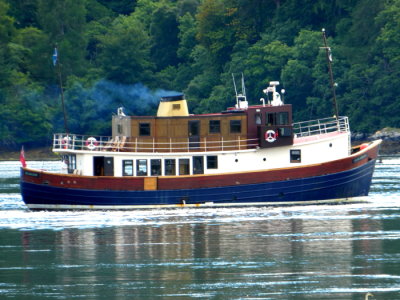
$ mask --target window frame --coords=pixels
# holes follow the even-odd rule
[[[241,134],[242,130],[242,120],[230,120],[230,133],[233,134]],[[236,123],[238,124],[235,124]]]
[[[299,149],[291,149],[290,152],[290,162],[293,163],[301,163],[301,150]],[[296,152],[298,153],[295,153]]]
[[[148,176],[148,159],[137,159],[136,162],[136,172],[137,176]],[[141,171],[140,172],[140,167],[143,166],[140,162],[142,161],[145,161],[145,172]]]
[[[217,134],[221,133],[221,121],[219,120],[209,120],[209,134]],[[213,122],[216,124],[211,124]]]
[[[218,156],[216,155],[208,155],[206,161],[207,159],[206,163],[207,169],[218,169]],[[215,157],[215,162],[212,161],[212,159],[214,159]]]
[[[161,159],[150,159],[150,176],[161,176],[162,172],[162,163]]]
[[[164,168],[165,176],[176,176],[176,159],[164,159]],[[171,164],[166,164],[169,162],[174,162]],[[169,170],[171,170],[174,172],[169,172]],[[173,166],[172,168],[170,167]]]
[[[134,176],[134,164],[133,160],[122,160],[122,175],[125,176]],[[126,171],[127,166],[131,165],[129,166],[131,166],[131,174],[130,174],[127,172]],[[130,162],[130,164],[127,163]]]
[[[178,175],[190,175],[190,159],[188,158],[179,158],[178,161]],[[187,166],[187,172],[183,173],[181,173],[181,166]],[[187,162],[187,164],[183,164],[183,162]]]
[[[140,122],[139,125],[138,129],[139,131],[139,136],[151,136],[151,123],[149,122]],[[143,126],[148,126],[147,128]]]

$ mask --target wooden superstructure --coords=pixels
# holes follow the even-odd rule
[[[123,147],[124,151],[147,152],[154,148],[159,152],[171,152],[194,151],[198,152],[252,149],[256,147],[265,148],[293,144],[292,109],[291,105],[268,105],[251,106],[244,109],[230,108],[224,112],[212,114],[188,115],[186,101],[182,95],[177,96],[165,97],[161,99],[160,105],[157,116],[127,116],[120,114],[113,117],[113,139],[123,141]]]

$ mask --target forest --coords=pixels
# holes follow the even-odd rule
[[[111,117],[122,106],[128,115],[146,115],[155,113],[160,96],[178,91],[185,94],[191,113],[217,112],[235,104],[235,93],[232,81],[232,73],[238,78],[244,75],[249,104],[258,104],[269,81],[280,81],[279,89],[285,89],[285,102],[293,105],[295,122],[333,116],[332,96],[321,29],[325,29],[333,59],[332,63],[340,115],[349,115],[352,132],[370,133],[385,127],[400,127],[400,98],[396,90],[400,85],[400,0],[172,0],[0,0],[0,149],[16,149],[23,144],[31,147],[51,145],[53,133],[65,132],[61,99],[62,90],[66,111],[68,131],[77,134],[110,135]],[[52,60],[57,47],[57,61]]]

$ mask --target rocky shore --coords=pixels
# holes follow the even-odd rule
[[[380,150],[380,155],[400,155],[400,128],[384,128],[370,135],[362,133],[352,133],[352,144],[355,145],[359,144],[363,142],[367,142],[379,139],[383,140]]]

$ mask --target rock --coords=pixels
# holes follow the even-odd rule
[[[383,128],[372,135],[368,137],[368,140],[372,140],[379,139],[391,141],[400,141],[400,129],[394,128]]]

